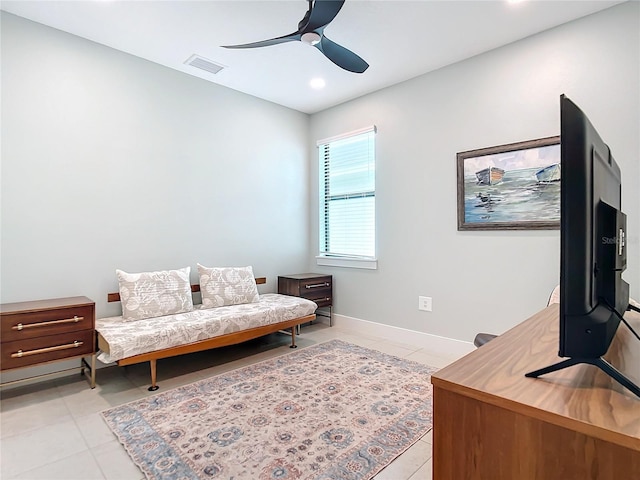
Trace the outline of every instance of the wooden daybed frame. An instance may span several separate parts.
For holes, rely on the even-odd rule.
[[[125,366],[149,361],[151,374],[151,385],[147,390],[154,391],[160,387],[156,384],[157,375],[157,360],[165,358],[212,349],[220,347],[234,345],[272,333],[284,330],[290,329],[291,341],[290,348],[297,348],[295,342],[296,326],[315,320],[316,314],[306,316],[281,322],[222,335],[200,341],[168,348],[120,359],[116,362],[118,366]],[[120,296],[117,292],[107,294],[107,302],[113,302],[120,301]],[[192,293],[200,292],[200,284],[191,284]],[[255,284],[266,284],[266,277],[258,277]],[[97,339],[99,334],[96,332]]]

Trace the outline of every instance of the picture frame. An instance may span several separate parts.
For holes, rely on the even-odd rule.
[[[560,181],[561,175],[560,152],[560,136],[555,136],[461,152],[457,153],[457,198],[458,230],[497,230],[560,229]]]

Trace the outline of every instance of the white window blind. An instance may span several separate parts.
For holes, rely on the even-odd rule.
[[[318,142],[319,151],[320,181],[319,189],[320,195],[320,255],[336,257],[357,257],[369,259],[375,258],[375,139],[376,128],[372,127]]]

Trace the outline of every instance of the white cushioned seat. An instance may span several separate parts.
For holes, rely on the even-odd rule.
[[[99,334],[99,342],[100,352],[97,358],[104,363],[108,363],[141,354],[187,344],[223,335],[303,317],[314,313],[318,306],[314,302],[302,298],[277,294],[265,294],[259,296],[258,302],[204,309],[200,306],[190,312],[125,322],[121,316],[96,319],[96,329]]]

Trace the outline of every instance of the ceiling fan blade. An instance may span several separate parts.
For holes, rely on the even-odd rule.
[[[301,30],[304,32],[309,32],[324,27],[328,24],[335,18],[346,0],[315,0],[308,22]]]
[[[291,41],[301,41],[301,36],[300,32],[295,32],[288,35],[271,39],[255,42],[244,44],[234,45],[222,46],[222,48],[236,49],[251,48],[263,47],[268,46],[279,44]]]
[[[330,60],[335,64],[344,69],[356,73],[362,73],[369,67],[368,63],[356,54],[342,46],[332,41],[325,36],[323,36],[321,40],[315,47],[319,50]]]

